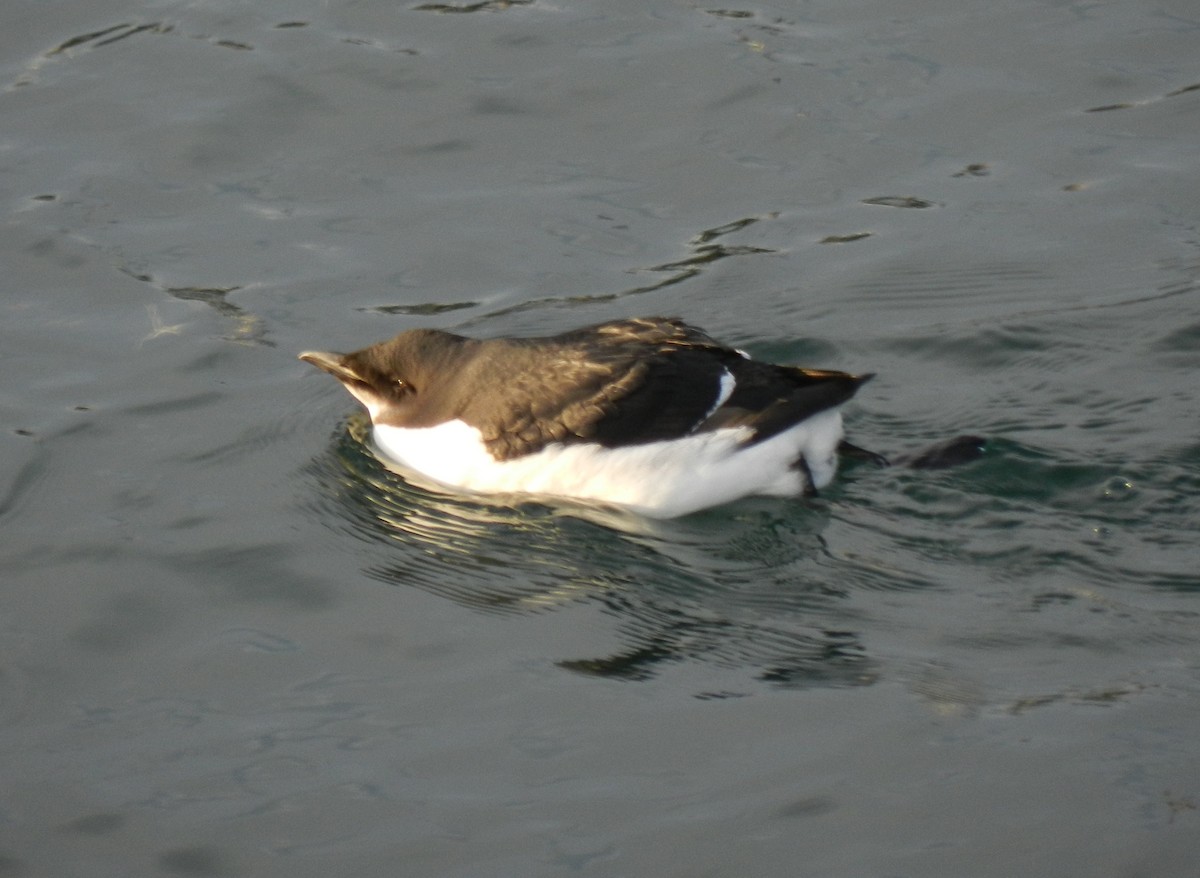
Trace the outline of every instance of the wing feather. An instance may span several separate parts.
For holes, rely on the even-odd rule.
[[[814,414],[847,401],[867,377],[757,362],[715,341],[705,333],[676,318],[640,318],[600,324],[551,337],[523,339],[497,339],[480,343],[456,385],[470,389],[454,406],[457,416],[480,430],[484,444],[496,460],[508,460],[538,451],[550,444],[592,442],[609,448],[679,438],[694,432],[746,425],[753,431],[746,444],[763,441]],[[734,378],[733,392],[718,407],[725,375]],[[486,386],[497,388],[486,396],[475,389]]]
[[[468,400],[460,417],[480,430],[485,444],[495,459],[506,460],[532,453],[552,443],[594,442],[611,447],[684,437],[705,419],[717,399],[726,351],[700,330],[674,319],[636,319],[596,325],[549,338],[497,340],[486,343],[470,367],[499,389],[493,394]],[[497,374],[503,361],[505,376]]]

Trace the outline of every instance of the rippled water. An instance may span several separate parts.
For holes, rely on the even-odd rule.
[[[254,875],[1194,875],[1199,856],[1200,447],[1194,382],[1200,363],[1200,244],[1196,224],[1197,15],[1188,5],[782,3],[720,8],[680,2],[280,3],[28,1],[0,11],[0,167],[5,207],[0,466],[0,875]],[[664,523],[585,506],[455,496],[386,469],[371,454],[364,418],[335,384],[294,359],[303,348],[355,348],[417,325],[488,335],[547,332],[631,314],[677,314],[764,359],[879,373],[846,410],[852,442],[892,456],[965,432],[990,438],[982,461],[937,472],[852,464],[815,500],[758,499]]]

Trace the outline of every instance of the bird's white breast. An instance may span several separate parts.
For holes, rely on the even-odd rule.
[[[670,518],[753,494],[794,495],[803,492],[807,480],[794,463],[803,455],[818,489],[832,480],[836,467],[836,448],[842,436],[841,414],[835,410],[820,413],[766,441],[743,446],[751,431],[743,427],[693,434],[679,439],[613,448],[589,444],[552,444],[537,452],[507,461],[496,461],[487,450],[477,429],[457,420],[427,428],[401,428],[378,424],[374,429],[375,441],[382,456],[453,487],[486,493],[526,492],[618,504],[652,517]]]

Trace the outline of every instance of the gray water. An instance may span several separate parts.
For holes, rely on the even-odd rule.
[[[0,876],[252,875],[257,876],[1194,876],[1200,868],[1200,446],[1195,394],[1200,352],[1200,16],[1194,2],[781,2],[729,7],[662,0],[557,2],[7,0],[0,14],[0,193],[4,207],[0,341]],[[352,400],[294,354],[309,347],[352,349],[420,325],[484,335],[540,333],[633,314],[676,314],[763,358],[879,374],[846,411],[852,441],[889,455],[968,431],[993,440],[983,461],[936,473],[849,467],[837,485],[813,501],[753,500],[662,524],[533,504],[480,503],[407,484],[370,457]]]

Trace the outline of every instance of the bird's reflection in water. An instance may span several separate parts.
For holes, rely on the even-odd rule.
[[[838,589],[823,581],[830,575],[819,533],[826,515],[810,506],[757,500],[675,521],[650,521],[617,510],[545,499],[477,497],[442,492],[435,486],[385,468],[370,451],[369,420],[358,414],[336,433],[329,450],[309,468],[320,485],[318,513],[333,527],[388,551],[368,553],[376,560],[365,572],[385,582],[421,588],[469,607],[495,613],[535,613],[595,601],[614,617],[626,648],[610,656],[559,660],[560,667],[589,675],[632,680],[650,679],[664,664],[697,661],[749,672],[758,680],[783,686],[861,685],[873,682],[876,672],[858,640]]]

